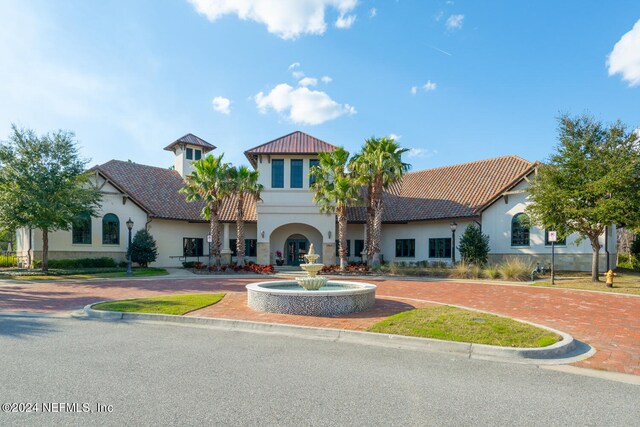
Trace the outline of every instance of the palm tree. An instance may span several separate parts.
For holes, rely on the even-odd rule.
[[[335,212],[338,222],[338,237],[340,265],[340,270],[345,270],[348,263],[347,242],[347,208],[359,203],[360,193],[360,188],[346,171],[349,154],[343,148],[339,147],[332,152],[323,152],[318,154],[318,165],[313,167],[309,173],[316,177],[311,189],[315,190],[314,200],[320,207],[321,212]]]
[[[404,173],[410,169],[410,165],[402,162],[401,155],[409,149],[403,149],[394,140],[386,137],[378,138],[373,137],[366,140],[361,152],[355,160],[358,167],[360,181],[368,184],[369,204],[371,211],[371,231],[368,237],[368,254],[371,258],[371,266],[376,267],[380,265],[380,245],[382,234],[383,200],[383,190],[402,179]]]
[[[366,264],[371,265],[372,252],[371,247],[374,212],[371,195],[372,195],[372,181],[370,178],[372,174],[368,164],[362,153],[356,153],[352,158],[349,164],[350,171],[355,184],[361,187],[367,187],[363,194],[364,194],[364,205],[366,209],[365,214],[365,236],[364,247],[363,249],[366,255]]]
[[[212,237],[211,254],[213,256],[216,267],[220,265],[220,251],[219,210],[222,202],[229,192],[228,185],[229,163],[223,163],[223,154],[217,157],[210,155],[197,161],[193,162],[194,171],[189,175],[185,177],[185,185],[179,192],[185,195],[188,202],[200,201],[204,202],[204,206],[201,212],[201,216],[210,221],[210,233]]]
[[[236,237],[237,265],[244,265],[245,246],[244,233],[244,201],[246,196],[253,196],[256,200],[260,200],[260,194],[264,186],[258,183],[259,172],[251,170],[244,166],[236,168],[232,167],[229,171],[229,187],[230,195],[234,195],[237,203],[236,212]]]

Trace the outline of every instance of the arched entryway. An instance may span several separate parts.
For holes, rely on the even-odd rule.
[[[271,253],[277,256],[277,252],[282,252],[282,258],[285,265],[297,266],[305,262],[304,256],[308,253],[311,244],[313,244],[316,253],[322,255],[323,240],[322,235],[317,228],[304,223],[291,223],[280,226],[273,230],[269,237],[270,249]],[[274,257],[274,263],[278,259]],[[321,258],[318,262],[322,262]]]
[[[300,264],[305,262],[304,256],[308,253],[310,242],[303,234],[292,234],[286,240],[283,253],[285,262],[286,265],[295,266],[299,266]]]

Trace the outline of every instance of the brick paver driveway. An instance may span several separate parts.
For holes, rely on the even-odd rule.
[[[577,364],[578,366],[640,375],[640,297],[579,291],[518,286],[445,282],[424,282],[389,280],[371,281],[378,285],[376,309],[368,312],[330,318],[278,315],[254,312],[245,306],[244,285],[257,279],[237,278],[197,278],[151,279],[110,280],[73,283],[0,286],[0,311],[20,311],[49,312],[75,310],[95,301],[138,297],[172,293],[227,292],[228,296],[216,305],[199,311],[193,315],[352,329],[364,329],[380,319],[396,312],[437,302],[471,307],[538,323],[570,333],[576,338],[592,345],[598,350],[595,356]]]

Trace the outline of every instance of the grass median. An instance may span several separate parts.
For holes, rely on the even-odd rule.
[[[477,312],[449,306],[433,306],[403,312],[390,317],[370,327],[368,331],[373,332],[471,343],[521,348],[532,348],[549,346],[561,340],[560,336],[554,332],[512,319],[485,313]]]
[[[218,302],[226,295],[222,293],[220,294],[198,294],[176,295],[166,295],[144,298],[122,300],[105,302],[93,305],[92,308],[98,310],[123,312],[161,314],[178,315],[182,315],[214,304]]]

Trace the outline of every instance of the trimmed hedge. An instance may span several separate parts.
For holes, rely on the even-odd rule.
[[[93,268],[115,268],[119,266],[114,259],[109,257],[103,257],[99,258],[91,258],[71,259],[49,260],[48,264],[51,269],[63,269],[65,270],[70,269]],[[36,262],[36,267],[41,267],[42,263],[40,260]]]

